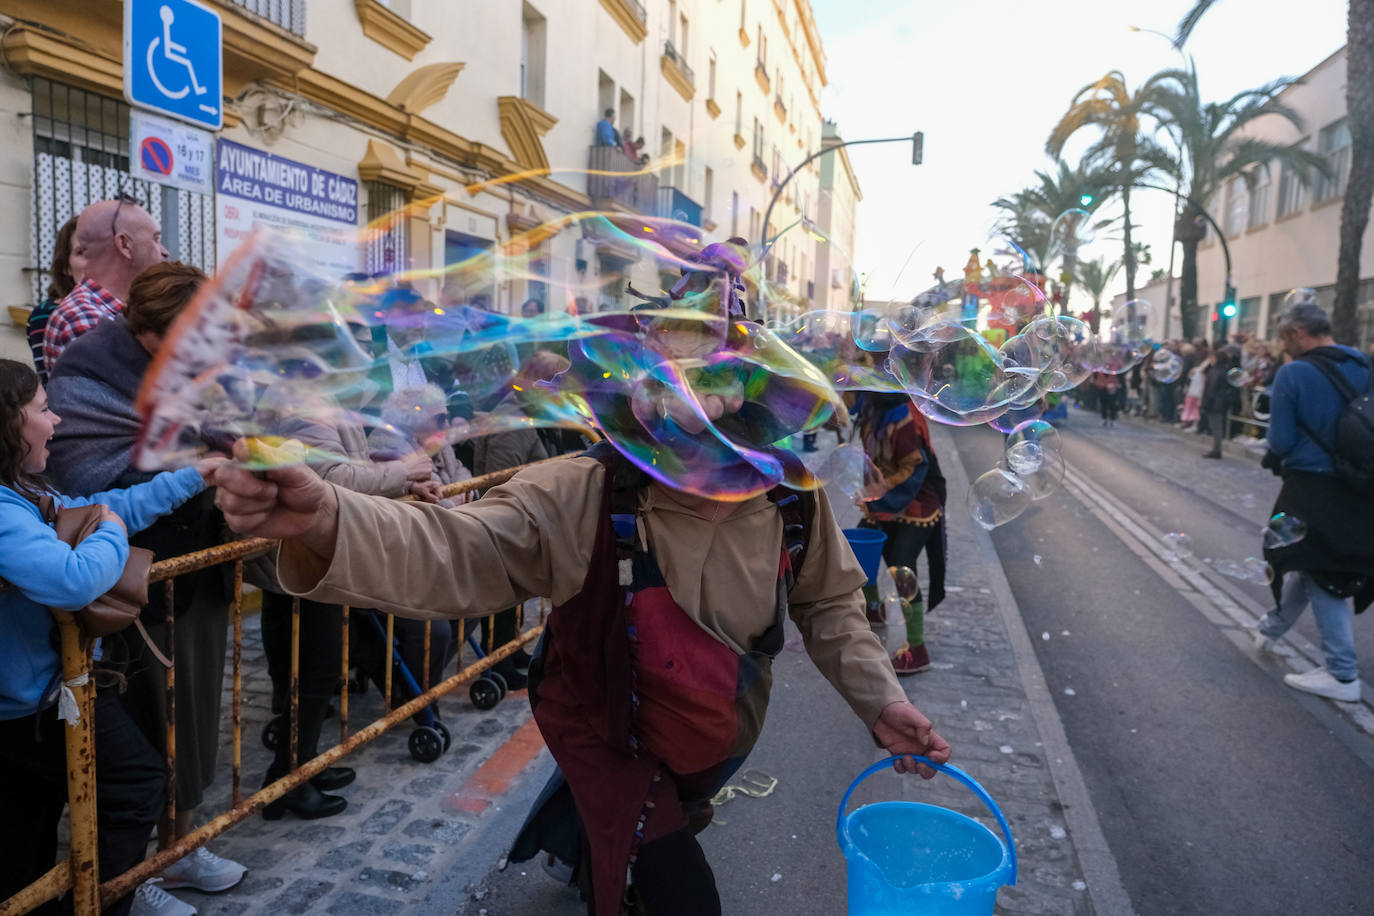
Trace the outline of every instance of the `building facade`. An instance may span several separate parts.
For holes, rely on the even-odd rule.
[[[1273,167],[1254,171],[1250,185],[1242,178],[1232,179],[1208,204],[1208,211],[1225,233],[1232,261],[1232,283],[1237,289],[1238,314],[1226,330],[1271,339],[1278,312],[1286,294],[1295,287],[1314,287],[1323,306],[1330,309],[1334,300],[1341,207],[1350,165],[1350,135],[1346,119],[1346,53],[1344,47],[1312,69],[1278,97],[1302,117],[1302,132],[1280,117],[1260,118],[1247,127],[1244,135],[1283,144],[1301,141],[1304,147],[1324,157],[1333,173],[1329,179],[1318,176],[1305,188],[1289,171]],[[1214,230],[1209,229],[1198,255],[1199,328],[1211,335],[1213,314],[1221,300],[1225,285],[1225,259]],[[1374,231],[1372,227],[1364,236],[1360,267],[1358,343],[1364,345],[1374,338]]]
[[[856,238],[857,207],[862,198],[862,192],[835,123],[827,120],[823,127],[822,146],[835,151],[821,158],[819,224],[825,243],[818,246],[816,266],[814,303],[816,308],[844,311],[849,309],[856,294],[857,284],[853,260]]]
[[[0,244],[0,289],[11,306],[40,302],[56,230],[90,201],[130,192],[160,220],[172,256],[212,269],[233,252],[259,216],[313,225],[332,246],[325,260],[332,270],[373,274],[410,270],[427,296],[475,301],[506,313],[535,297],[556,311],[626,305],[625,284],[655,292],[677,271],[649,247],[593,228],[597,221],[566,216],[594,211],[673,217],[716,239],[738,234],[758,245],[770,199],[794,166],[821,143],[820,93],[826,81],[824,53],[808,0],[507,0],[460,5],[446,0],[203,0],[223,17],[224,121],[217,152],[217,194],[199,195],[137,180],[129,172],[129,107],[123,100],[122,3],[111,0],[0,0],[4,52],[0,74],[0,118],[7,155],[0,169],[0,214],[14,230]],[[766,279],[779,313],[812,307],[819,240],[792,227],[818,214],[820,169],[815,163],[787,181],[771,218],[777,239],[766,264]],[[316,174],[339,198],[313,202],[271,186],[278,175]],[[595,124],[611,108],[622,140],[644,140],[636,155],[595,142]]]

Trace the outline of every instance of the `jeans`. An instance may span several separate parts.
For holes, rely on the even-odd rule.
[[[57,720],[55,706],[34,715],[0,722],[0,857],[0,901],[7,898],[41,876],[56,864],[58,828],[67,798],[65,724]],[[99,873],[101,880],[112,879],[143,860],[148,839],[163,808],[164,763],[129,717],[112,689],[98,691],[93,709]],[[128,913],[133,897],[128,894],[105,910],[106,915]],[[65,909],[54,901],[39,907],[35,913],[56,914]]]
[[[1209,412],[1204,415],[1211,433],[1213,442],[1211,451],[1220,455],[1223,441],[1226,437],[1227,425],[1227,412]]]
[[[1351,681],[1359,675],[1353,632],[1353,608],[1350,600],[1337,597],[1323,589],[1305,572],[1286,573],[1279,607],[1260,620],[1259,629],[1264,635],[1274,639],[1280,638],[1295,624],[1308,604],[1311,604],[1320,634],[1328,672],[1339,681]]]

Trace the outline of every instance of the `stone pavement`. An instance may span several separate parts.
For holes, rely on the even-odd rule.
[[[485,819],[500,816],[500,796],[540,748],[524,691],[513,693],[487,713],[477,710],[469,701],[465,684],[439,701],[442,719],[454,737],[450,750],[430,765],[412,759],[406,744],[413,725],[406,721],[341,761],[359,772],[355,783],[337,792],[350,802],[342,815],[313,821],[301,821],[289,814],[274,823],[253,815],[208,845],[211,850],[250,868],[241,884],[223,893],[212,895],[181,889],[174,893],[206,916],[325,913],[345,916],[412,911],[430,890],[437,875],[452,870],[454,862],[476,854],[469,848],[476,827]],[[271,756],[259,738],[270,715],[271,689],[262,652],[258,617],[244,619],[242,785],[245,797],[258,788]],[[227,662],[219,773],[202,806],[198,823],[230,807],[230,722],[231,670]],[[382,698],[375,688],[362,697],[350,694],[350,732],[355,732],[383,714]],[[327,720],[321,748],[339,738],[339,719]],[[537,602],[528,618],[537,620]],[[471,648],[463,654],[471,664]]]

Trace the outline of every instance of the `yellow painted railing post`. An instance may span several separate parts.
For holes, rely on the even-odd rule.
[[[96,789],[96,762],[94,742],[94,706],[95,686],[90,677],[91,651],[84,646],[77,623],[72,615],[58,612],[55,616],[59,627],[63,678],[70,686],[79,714],[77,722],[66,722],[65,733],[68,797],[71,827],[71,863],[74,913],[78,916],[96,916],[100,911],[97,832]]]

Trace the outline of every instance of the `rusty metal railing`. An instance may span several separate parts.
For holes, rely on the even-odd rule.
[[[150,584],[162,583],[167,607],[166,654],[173,664],[166,669],[166,823],[175,823],[175,710],[174,580],[179,576],[232,562],[232,597],[229,612],[233,635],[231,717],[231,807],[126,872],[103,880],[98,871],[96,785],[93,717],[95,685],[87,678],[93,666],[92,646],[84,642],[72,615],[56,614],[60,638],[63,678],[70,686],[80,712],[79,720],[65,728],[68,792],[71,831],[70,856],[16,894],[0,902],[0,916],[18,916],[71,891],[75,916],[91,916],[206,843],[465,683],[472,680],[537,638],[543,631],[543,601],[540,623],[499,647],[487,646],[486,656],[431,686],[430,621],[425,622],[421,693],[392,709],[392,651],[395,618],[387,613],[384,659],[384,716],[349,735],[349,607],[343,605],[339,743],[245,798],[241,786],[242,753],[244,561],[276,547],[277,541],[250,537],[160,561],[151,568]],[[299,659],[299,598],[292,601],[291,676],[289,735],[292,762],[296,761]],[[443,498],[478,492],[503,483],[532,464],[467,479],[444,487]],[[457,654],[461,666],[462,645]],[[545,460],[564,460],[568,455]]]

